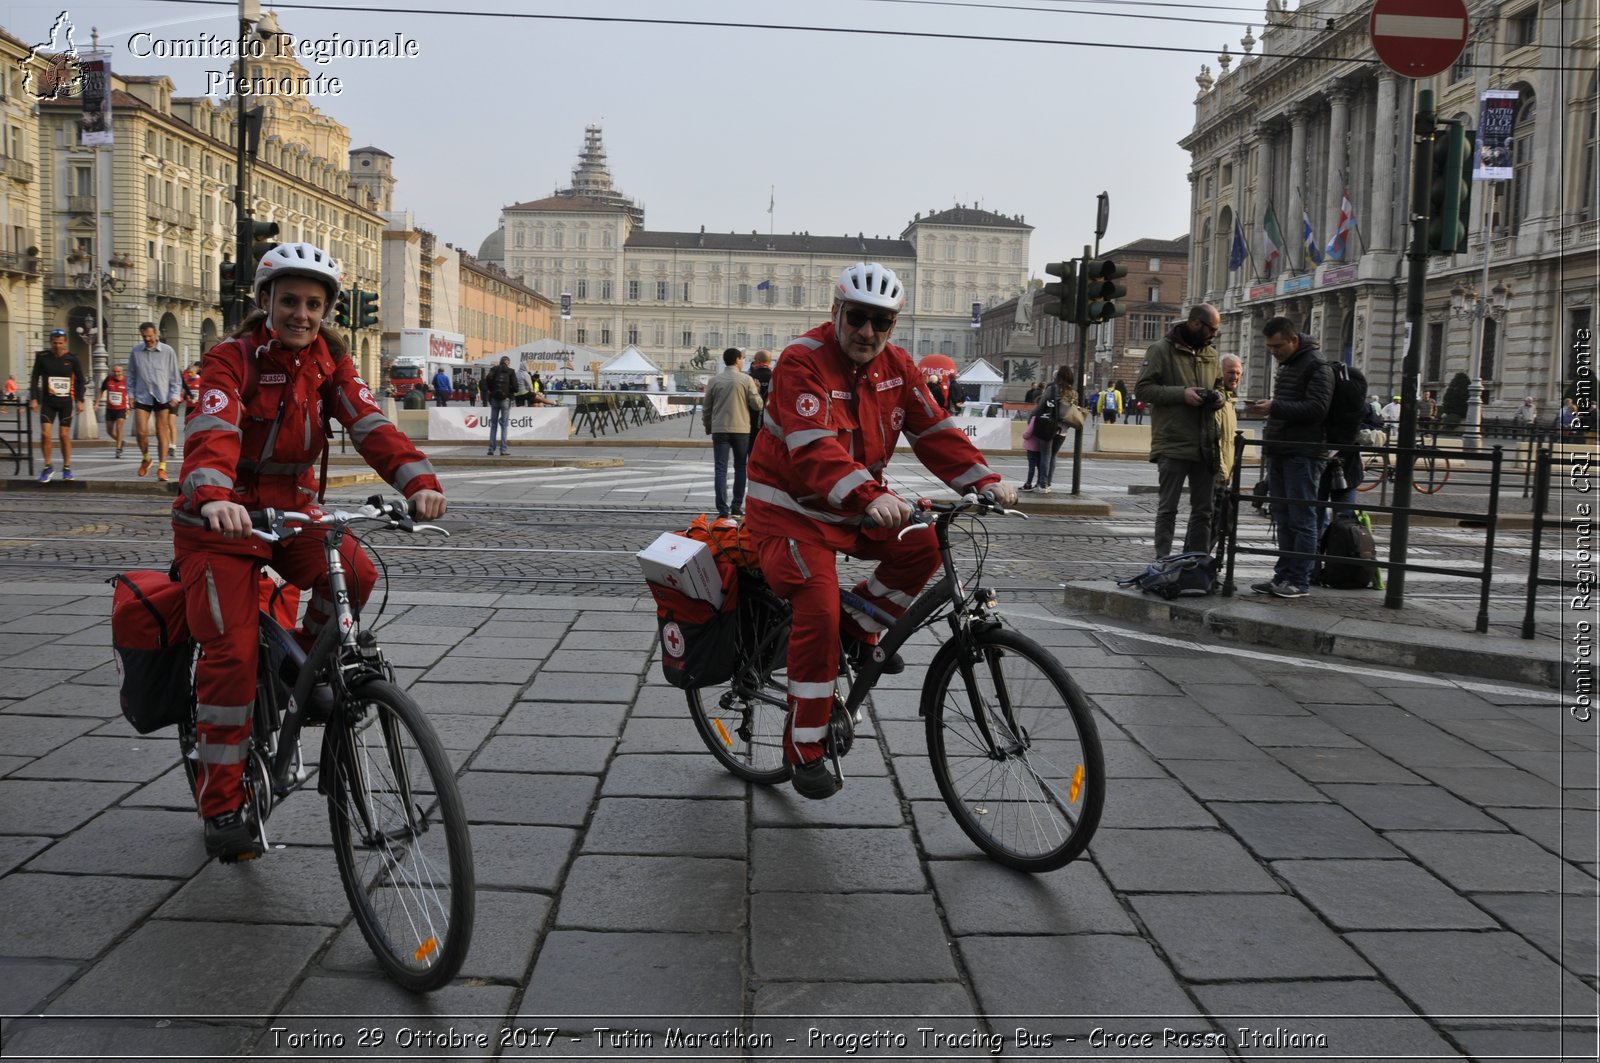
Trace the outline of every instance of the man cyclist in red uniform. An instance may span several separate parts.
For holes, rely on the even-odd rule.
[[[959,426],[934,402],[909,352],[888,342],[906,298],[899,278],[882,264],[861,262],[844,269],[835,285],[830,322],[805,333],[785,349],[774,372],[761,431],[748,464],[747,525],[754,537],[765,579],[794,609],[788,652],[789,711],[783,747],[797,793],[812,799],[830,798],[840,786],[823,758],[843,636],[852,659],[864,663],[885,628],[870,618],[852,611],[841,617],[836,561],[839,552],[879,562],[872,576],[856,584],[855,593],[892,616],[900,616],[939,567],[939,556],[933,536],[917,533],[896,539],[913,510],[884,485],[883,472],[903,431],[919,461],[954,490],[984,492],[1006,507],[1015,502],[1016,492],[993,471]],[[896,656],[885,663],[885,672],[900,672],[905,666]]]
[[[204,357],[196,408],[187,421],[177,514],[204,519],[202,528],[175,520],[175,546],[190,628],[203,650],[195,672],[198,730],[198,802],[208,855],[239,859],[260,855],[260,838],[242,788],[244,744],[249,735],[257,659],[258,569],[268,563],[291,584],[314,591],[304,620],[307,633],[319,629],[332,615],[320,528],[273,545],[251,535],[249,510],[268,507],[317,513],[318,487],[314,465],[327,444],[324,415],[338,419],[367,463],[410,500],[417,516],[428,521],[444,515],[447,503],[428,459],[383,415],[337,334],[321,324],[341,288],[341,269],[329,255],[309,243],[280,244],[262,256],[253,283],[258,310]],[[340,551],[358,603],[364,603],[374,583],[375,567],[351,537]]]

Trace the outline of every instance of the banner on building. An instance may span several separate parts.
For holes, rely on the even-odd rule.
[[[82,134],[81,143],[86,146],[104,146],[113,144],[111,101],[111,53],[107,52],[85,53],[81,60],[83,112],[80,122]]]
[[[1510,90],[1488,90],[1482,94],[1476,141],[1477,156],[1473,172],[1473,180],[1510,180],[1513,176],[1513,140],[1515,116],[1520,93]]]
[[[974,329],[980,328],[981,324],[981,319],[982,303],[974,300],[971,304],[971,318],[970,327]]]
[[[571,293],[563,291],[560,295],[560,319],[564,321],[571,319],[572,297]]]

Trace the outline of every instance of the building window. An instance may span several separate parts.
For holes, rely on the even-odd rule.
[[[764,301],[766,305],[772,306],[777,304],[778,285],[770,280],[765,282],[764,295]]]
[[[1426,351],[1427,368],[1425,374],[1425,381],[1436,384],[1441,382],[1443,374],[1442,358],[1443,354],[1444,323],[1429,323],[1427,334]]]
[[[1141,333],[1141,341],[1149,345],[1161,339],[1161,318],[1157,316],[1147,316],[1144,320]]]
[[[658,348],[665,346],[665,326],[658,323],[654,329],[654,346]]]
[[[553,234],[553,247],[557,249],[564,249],[564,230],[558,227]]]
[[[1451,68],[1449,75],[1449,83],[1454,84],[1466,79],[1472,75],[1474,64],[1474,44],[1469,41],[1464,48],[1455,64]]]
[[[611,336],[611,330],[608,328],[602,328],[600,331],[600,342],[601,346],[608,346],[612,343]]]
[[[669,286],[667,281],[656,281],[656,301],[666,301],[669,296]]]
[[[577,234],[577,246],[580,248],[588,248],[588,231],[581,228]]]
[[[713,350],[723,347],[722,340],[722,335],[719,330],[713,329],[707,334],[707,346]]]
[[[747,283],[739,283],[736,287],[736,302],[742,305],[750,303],[750,285]]]
[[[609,279],[603,279],[600,284],[601,300],[610,302],[613,298],[613,282]]]
[[[613,233],[608,229],[602,231],[602,247],[609,250],[613,245]]]
[[[748,333],[745,327],[741,326],[735,334],[732,346],[738,347],[742,349],[749,347],[749,342]]]
[[[1148,272],[1156,273],[1160,271],[1161,261],[1159,258],[1150,258],[1148,262]]]
[[[1152,283],[1147,286],[1147,302],[1156,303],[1160,302],[1160,285],[1157,283]]]
[[[1513,49],[1531,45],[1537,42],[1538,32],[1538,5],[1533,5],[1508,17],[1507,40],[1508,47]]]
[[[639,332],[636,324],[630,324],[627,331],[627,342],[632,345],[637,345],[639,341]]]
[[[798,307],[804,305],[804,285],[793,285],[791,292],[791,305]],[[1594,156],[1591,150],[1591,158]]]
[[[681,346],[686,347],[694,347],[693,337],[693,333],[691,329],[684,329],[681,334]]]
[[[682,286],[682,301],[686,303],[691,302],[691,296],[692,282],[685,281]]]
[[[1600,131],[1600,75],[1596,75],[1591,81],[1591,87],[1587,95],[1588,109],[1585,117],[1583,181],[1582,187],[1583,197],[1578,207],[1577,215],[1580,220],[1594,220],[1597,201],[1600,197],[1600,190],[1597,186],[1600,177]]]
[[[585,300],[588,298],[588,283],[586,279],[578,279],[576,287],[576,299]]]
[[[576,344],[582,345],[587,343],[587,329],[581,326],[576,329]]]
[[[629,280],[627,283],[627,298],[632,301],[637,301],[640,297],[640,282],[637,280]]]
[[[1223,187],[1227,187],[1231,186],[1233,178],[1233,167],[1231,163],[1226,163],[1222,166],[1221,175],[1221,183]]]
[[[1509,233],[1516,233],[1528,216],[1531,208],[1531,187],[1533,182],[1536,112],[1536,98],[1524,89],[1524,99],[1516,120],[1513,147],[1513,177],[1509,190]]]
[[[763,349],[770,349],[776,346],[775,341],[775,334],[772,328],[769,326],[763,329],[761,344]]]

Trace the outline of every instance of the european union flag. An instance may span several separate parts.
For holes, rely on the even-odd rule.
[[[772,282],[769,280],[764,280],[756,286],[756,290],[761,291],[767,290],[772,287]]]

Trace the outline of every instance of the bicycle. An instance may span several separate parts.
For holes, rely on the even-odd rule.
[[[982,496],[970,495],[954,503],[919,502],[913,521],[901,534],[928,528],[936,535],[944,573],[896,620],[841,587],[841,602],[888,626],[874,657],[855,673],[843,654],[826,745],[833,772],[843,781],[840,758],[849,752],[862,708],[884,665],[915,631],[946,619],[951,633],[929,664],[920,702],[932,770],[944,801],[967,836],[995,861],[1023,871],[1054,871],[1079,856],[1094,834],[1104,802],[1105,777],[1100,739],[1085,696],[1059,662],[1035,641],[1002,626],[992,589],[968,589],[957,574],[950,544],[950,523],[967,513],[981,529],[983,514],[1008,512]],[[791,777],[781,749],[787,702],[784,673],[791,618],[789,607],[756,575],[741,576],[736,672],[726,684],[686,690],[691,717],[711,753],[730,773],[756,784],[775,785]],[[973,581],[981,577],[984,547]]]
[[[335,511],[315,517],[298,511],[252,510],[253,535],[272,542],[321,526],[335,616],[323,626],[309,652],[264,609],[260,614],[256,698],[245,753],[244,790],[252,808],[262,853],[270,853],[265,827],[274,808],[310,778],[300,747],[303,727],[321,725],[324,731],[317,771],[317,791],[326,798],[337,867],[360,933],[390,977],[412,992],[437,989],[456,976],[468,952],[475,914],[475,874],[466,814],[446,751],[420,707],[400,689],[373,633],[361,627],[338,550],[350,525],[368,520],[398,531],[449,534],[444,528],[412,522],[405,502],[375,496],[356,512]],[[192,792],[198,783],[198,739],[193,698],[178,732],[182,761]],[[188,524],[204,524],[200,518],[179,518]]]
[[[1442,489],[1448,481],[1451,473],[1451,463],[1445,455],[1423,454],[1416,457],[1413,467],[1413,488],[1421,493],[1431,495]],[[1364,477],[1357,490],[1363,492],[1371,491],[1382,483],[1395,481],[1397,467],[1390,459],[1389,451],[1385,449],[1365,454],[1363,458]]]

